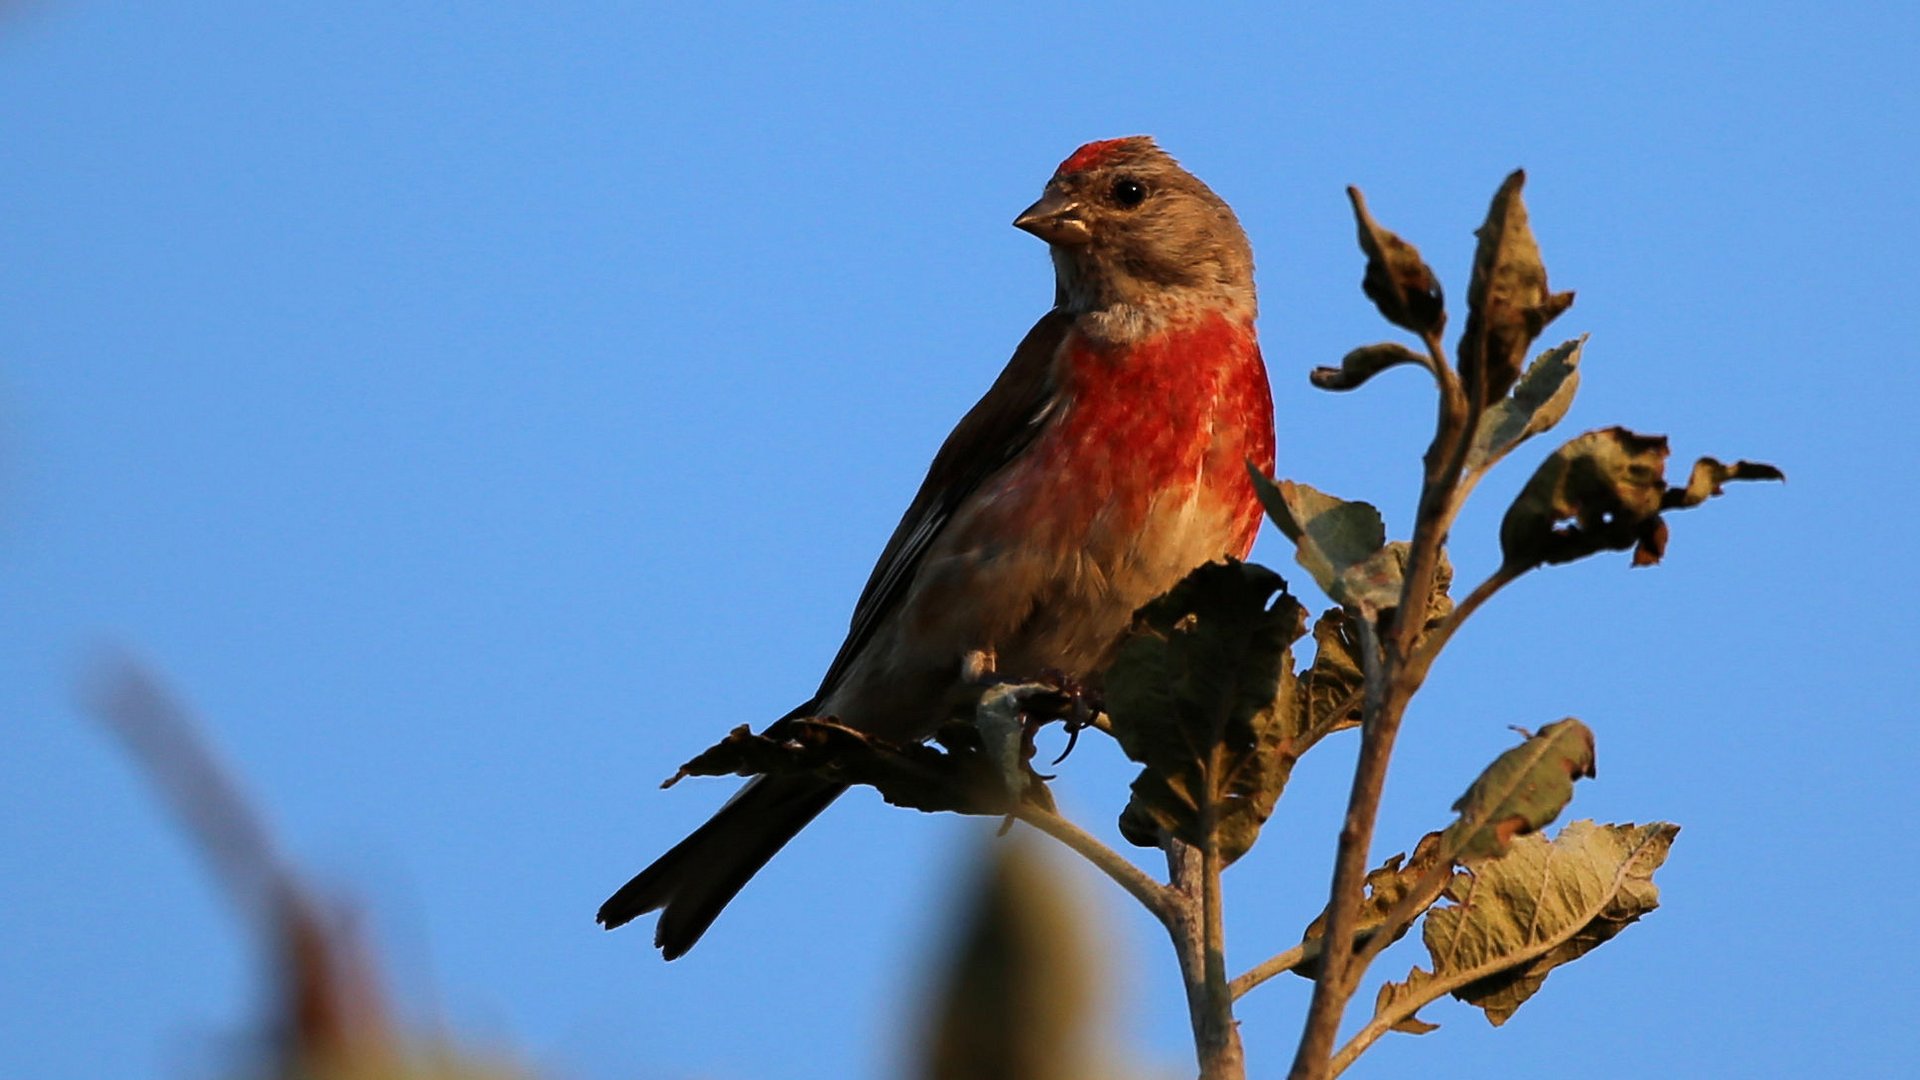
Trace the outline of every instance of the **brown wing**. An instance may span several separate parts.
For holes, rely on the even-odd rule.
[[[816,701],[829,695],[881,622],[905,595],[925,553],[962,501],[1027,446],[1047,420],[1055,401],[1052,373],[1054,356],[1073,320],[1056,309],[1041,318],[1020,343],[1006,367],[979,402],[963,417],[941,447],[917,493],[885,547],[855,607],[849,633],[823,679]]]

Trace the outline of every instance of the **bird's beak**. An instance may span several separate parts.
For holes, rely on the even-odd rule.
[[[1026,209],[1013,221],[1013,225],[1057,246],[1075,246],[1087,244],[1091,237],[1090,227],[1083,217],[1081,205],[1062,192],[1050,187],[1042,198]]]

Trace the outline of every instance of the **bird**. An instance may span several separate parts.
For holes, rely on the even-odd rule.
[[[1093,691],[1139,608],[1204,563],[1248,555],[1263,515],[1246,468],[1273,473],[1275,438],[1271,391],[1255,330],[1257,306],[1250,241],[1227,203],[1145,135],[1087,142],[1060,163],[1039,197],[1012,224],[1048,243],[1054,274],[1054,303],[1018,344],[1005,368],[944,441],[855,603],[848,632],[815,693],[785,718],[822,716],[891,740],[924,739],[947,720],[972,714],[986,681],[1061,675]],[[841,783],[790,775],[755,777],[707,821],[624,885],[598,910],[598,922],[610,930],[658,909],[655,944],[668,961],[687,953],[750,878],[844,791]]]

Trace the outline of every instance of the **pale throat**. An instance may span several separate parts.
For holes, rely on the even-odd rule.
[[[1085,272],[1075,254],[1055,247],[1051,252],[1056,273],[1056,308],[1075,317],[1075,328],[1098,346],[1119,346],[1138,342],[1171,327],[1197,320],[1204,315],[1217,314],[1236,322],[1252,322],[1257,308],[1253,286],[1212,283],[1201,285],[1150,285],[1135,281],[1115,282]]]

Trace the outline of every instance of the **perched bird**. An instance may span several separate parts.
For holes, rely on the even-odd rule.
[[[1057,168],[1040,198],[1012,222],[1050,244],[1056,284],[1054,307],[1028,332],[993,385],[950,434],[882,553],[854,609],[850,631],[814,696],[788,716],[825,716],[893,739],[919,739],[978,703],[983,675],[1017,679],[1058,671],[1094,688],[1136,609],[1206,561],[1247,554],[1263,517],[1244,463],[1272,472],[1275,439],[1270,389],[1255,334],[1256,301],[1250,245],[1229,206],[1145,136],[1082,145]],[[631,880],[602,906],[597,919],[609,929],[661,909],[654,942],[669,960],[687,952],[749,879],[844,789],[810,778],[763,777],[750,781],[712,818]]]

